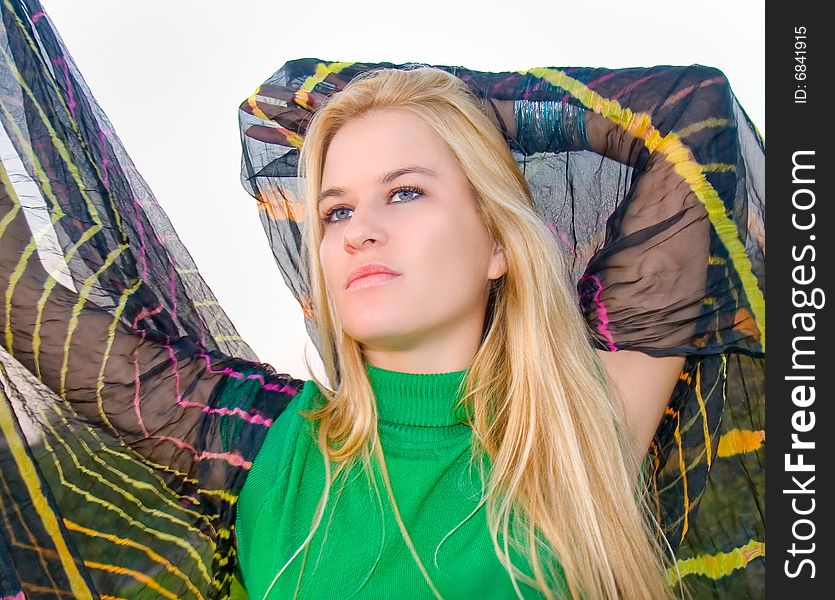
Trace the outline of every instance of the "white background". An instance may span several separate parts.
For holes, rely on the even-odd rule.
[[[628,1],[624,0],[521,2],[496,3],[443,1],[399,2],[359,2],[143,0],[139,1],[41,0],[92,91],[229,317],[260,359],[298,378],[309,379],[301,357],[306,352],[320,375],[319,358],[304,329],[302,313],[275,266],[253,199],[240,186],[240,141],[236,113],[241,102],[288,60],[307,57],[343,61],[444,64],[490,71],[552,66],[624,67],[698,63],[722,68],[754,125],[765,135],[765,69],[764,2],[751,0]]]

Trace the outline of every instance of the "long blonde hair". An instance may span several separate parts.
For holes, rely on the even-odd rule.
[[[452,150],[469,181],[483,222],[505,253],[508,270],[491,289],[483,339],[464,380],[462,400],[472,427],[472,461],[481,471],[488,523],[496,554],[509,573],[520,597],[519,580],[539,589],[546,598],[560,597],[554,583],[562,567],[572,597],[658,599],[672,597],[665,579],[665,559],[644,490],[635,482],[639,467],[629,438],[619,430],[623,419],[592,345],[590,328],[581,316],[562,249],[534,209],[530,190],[500,131],[488,120],[477,99],[457,77],[436,68],[420,67],[412,69],[381,69],[361,74],[317,111],[310,124],[301,152],[300,175],[306,182],[305,240],[315,322],[319,331],[325,371],[335,389],[331,389],[312,375],[322,392],[323,404],[306,415],[318,426],[318,443],[325,462],[326,482],[309,535],[284,568],[309,544],[321,521],[333,482],[359,460],[370,475],[371,456],[377,456],[390,501],[405,541],[434,594],[440,596],[412,544],[392,494],[378,433],[376,405],[360,343],[345,334],[328,293],[317,252],[323,236],[317,208],[325,156],[337,131],[350,120],[379,109],[398,109],[420,116]],[[510,547],[526,555],[534,572],[532,578],[511,563]],[[489,457],[490,469],[482,467],[485,454]]]

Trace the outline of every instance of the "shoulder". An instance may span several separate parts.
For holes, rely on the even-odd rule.
[[[223,367],[224,376],[216,387],[210,404],[212,412],[221,415],[220,430],[221,439],[224,450],[237,452],[247,461],[251,461],[259,451],[269,432],[276,425],[286,426],[303,405],[312,401],[317,388],[314,382],[294,378],[287,374],[277,372],[269,365],[243,361],[233,361]]]
[[[210,403],[218,410],[228,417],[238,417],[249,423],[260,425],[271,422],[278,417],[301,391],[305,382],[283,373],[279,375],[270,365],[238,360],[233,360],[220,366],[218,370],[223,375],[216,387]],[[238,419],[233,418],[231,424],[235,423]]]
[[[283,458],[289,458],[296,440],[309,421],[302,413],[314,409],[318,404],[321,397],[318,386],[314,380],[307,380],[302,382],[299,391],[289,402],[286,407],[269,426],[269,430],[263,445],[256,458],[256,462],[262,461],[265,456],[278,463],[282,463],[281,455],[288,455]]]
[[[313,436],[308,434],[311,423],[302,413],[313,408],[319,396],[317,384],[312,380],[304,381],[301,391],[290,402],[285,409],[268,427],[265,437],[252,462],[242,492],[246,504],[260,502],[259,498],[281,482],[282,476],[299,456],[306,454],[306,447],[314,443]]]
[[[281,417],[292,420],[305,420],[301,414],[302,412],[312,410],[320,406],[322,398],[319,387],[314,380],[305,380],[300,382],[297,393],[287,406],[286,410],[282,413]]]

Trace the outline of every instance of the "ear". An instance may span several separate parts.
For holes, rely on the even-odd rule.
[[[488,277],[490,279],[497,279],[504,275],[507,271],[507,262],[503,247],[496,242],[494,245],[493,253],[490,260],[490,265]]]

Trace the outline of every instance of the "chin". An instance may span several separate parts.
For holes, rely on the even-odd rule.
[[[349,325],[343,323],[343,328],[346,334],[361,344],[379,347],[390,347],[404,344],[416,334],[414,328],[404,330],[402,317],[396,319],[396,324],[388,324],[378,316],[372,315],[369,321],[354,321]]]
[[[349,328],[345,327],[344,330],[350,337],[363,344],[369,344],[374,345],[382,343],[393,338],[399,337],[403,333],[381,326],[382,324],[378,323],[373,326],[356,326]]]
[[[401,328],[404,322],[412,312],[412,307],[404,307],[402,303],[389,300],[381,301],[370,298],[351,303],[345,310],[340,311],[341,321],[345,329],[354,331],[367,330],[376,330],[394,328]]]

